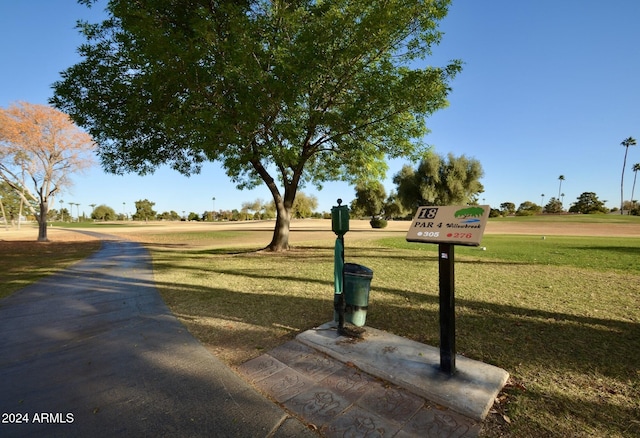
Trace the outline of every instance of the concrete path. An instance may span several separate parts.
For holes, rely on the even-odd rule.
[[[136,243],[113,238],[104,241],[102,249],[92,256],[68,269],[21,290],[0,303],[0,437],[102,437],[125,436],[146,437],[311,437],[317,435],[257,391],[213,356],[189,334],[163,303],[154,286],[149,256],[146,250]]]

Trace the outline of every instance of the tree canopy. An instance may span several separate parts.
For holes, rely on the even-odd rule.
[[[47,216],[51,200],[64,188],[71,184],[70,175],[93,165],[93,156],[94,144],[91,137],[76,126],[69,116],[49,106],[18,102],[5,109],[0,109],[0,179],[9,185],[36,217],[39,224],[38,241],[47,241]]]
[[[483,171],[479,161],[465,156],[456,157],[451,153],[446,157],[431,153],[421,161],[416,169],[406,165],[394,177],[394,183],[398,186],[397,194],[404,207],[413,212],[419,205],[449,205],[475,203],[477,195],[483,192],[484,188],[479,181],[483,175]]]
[[[387,197],[383,184],[378,181],[363,181],[356,184],[355,191],[355,197],[351,204],[351,210],[357,215],[362,215],[371,217],[372,219],[384,213],[385,207],[385,201]]]
[[[531,201],[526,201],[521,203],[516,211],[516,216],[530,216],[540,214],[542,211],[542,207]]]
[[[277,218],[270,250],[288,249],[288,233],[292,207],[298,189],[309,183],[319,187],[327,180],[357,181],[364,174],[378,179],[384,175],[386,157],[419,157],[427,148],[420,141],[427,131],[425,117],[446,106],[450,80],[461,70],[459,60],[439,68],[415,62],[431,54],[431,47],[441,40],[437,25],[447,12],[449,0],[275,0],[236,0],[175,2],[171,0],[110,0],[107,7],[110,17],[99,24],[82,23],[80,28],[87,41],[79,50],[83,60],[62,73],[62,79],[54,84],[55,94],[52,103],[66,112],[95,137],[104,169],[114,173],[136,172],[143,175],[166,163],[185,175],[199,171],[204,161],[220,161],[229,177],[241,188],[267,184],[276,206]]]
[[[608,213],[609,210],[605,206],[604,202],[600,201],[597,196],[594,192],[584,192],[578,197],[576,202],[571,205],[568,212],[574,213],[591,214],[604,213]]]
[[[132,219],[135,220],[142,220],[147,221],[155,218],[157,213],[152,209],[155,204],[147,199],[143,200],[139,200],[135,202],[136,213],[134,213]]]
[[[114,220],[118,217],[114,209],[108,206],[101,204],[93,209],[91,216],[92,219],[108,221]]]
[[[542,212],[554,214],[555,213],[560,213],[564,212],[562,203],[559,198],[552,197],[549,201],[545,206]]]

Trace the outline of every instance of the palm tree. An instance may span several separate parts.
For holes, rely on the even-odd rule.
[[[74,202],[68,202],[68,203],[70,206],[70,221],[73,222],[73,206],[76,205]]]
[[[631,201],[635,208],[635,201],[633,200],[634,196],[635,185],[636,183],[637,172],[640,171],[640,163],[637,163],[633,165],[632,169],[634,173],[634,180],[632,188]]]
[[[622,171],[621,184],[621,214],[623,214],[624,198],[623,193],[624,171],[625,171],[627,155],[629,146],[636,146],[636,140],[632,137],[628,137],[621,142],[621,145],[625,147],[625,152]]]
[[[560,198],[562,184],[563,183],[561,182],[565,180],[565,176],[564,175],[560,175],[558,178],[560,182],[559,185],[559,193],[558,197]]]

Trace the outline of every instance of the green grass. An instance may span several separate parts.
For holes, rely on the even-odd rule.
[[[623,215],[617,214],[563,214],[561,215],[547,214],[527,216],[514,216],[491,218],[488,220],[498,222],[517,222],[532,223],[536,222],[545,223],[592,223],[615,224],[640,224],[640,216]]]
[[[628,269],[640,243],[640,239],[549,238],[521,236],[485,236],[487,251],[456,246],[457,349],[460,354],[504,368],[512,375],[512,384],[503,393],[483,432],[485,436],[537,437],[542,436],[639,436],[638,414],[640,400],[640,273]],[[247,253],[230,255],[205,249],[188,251],[154,250],[155,275],[164,299],[190,330],[229,364],[236,365],[293,338],[297,333],[332,319],[333,283],[333,243],[307,245],[302,244],[288,254]],[[374,272],[367,325],[431,345],[439,345],[438,268],[435,245],[405,243],[401,237],[368,241],[346,242],[346,260],[373,268]]]
[[[100,247],[101,242],[96,240],[81,242],[47,242],[25,241],[1,241],[0,247],[0,299],[9,295],[15,291],[28,285],[42,278],[85,258]]]
[[[467,256],[479,260],[496,260],[535,265],[562,266],[570,266],[601,271],[614,271],[640,274],[640,265],[638,261],[640,254],[640,238],[600,237],[546,236],[544,240],[540,236],[518,235],[484,235],[480,247],[473,247],[455,246],[455,254]],[[435,257],[437,253],[437,245],[406,242],[405,238],[387,238],[376,241],[380,246],[405,250],[414,250],[429,253]]]

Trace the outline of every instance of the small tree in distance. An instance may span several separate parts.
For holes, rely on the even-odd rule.
[[[621,210],[621,214],[624,214],[624,197],[623,193],[624,177],[625,170],[628,151],[629,147],[637,144],[636,140],[632,137],[628,137],[621,142],[621,146],[625,147],[625,152],[622,171],[621,180],[621,204],[620,202]]]
[[[151,220],[155,218],[157,213],[152,209],[155,203],[146,199],[140,200],[135,202],[136,212],[133,216],[133,220],[142,220],[146,221]]]
[[[564,175],[560,175],[558,178],[559,182],[560,181],[559,185],[558,198],[562,197],[561,196],[562,188],[562,182],[566,179]]]
[[[398,197],[405,208],[415,212],[418,206],[429,205],[458,205],[473,204],[477,202],[477,196],[485,190],[479,180],[484,174],[481,164],[478,160],[464,156],[455,157],[451,152],[445,157],[431,153],[426,156],[415,169],[405,165],[393,180],[397,187]]]
[[[503,215],[505,216],[513,214],[515,214],[516,210],[515,204],[511,202],[502,202],[504,203],[500,204],[500,209]]]
[[[318,205],[318,201],[316,195],[308,195],[302,192],[299,192],[296,197],[296,198],[292,207],[292,216],[296,218],[308,218],[312,216],[313,212],[317,209]]]
[[[118,217],[114,209],[103,204],[94,208],[91,215],[91,218],[96,220],[107,221],[115,220]]]
[[[578,198],[577,202],[570,207],[569,212],[574,213],[591,214],[604,213],[608,213],[608,210],[604,204],[604,202],[600,201],[597,196],[594,192],[583,192]]]
[[[558,198],[552,197],[546,205],[545,204],[544,211],[546,213],[555,214],[563,212],[563,208],[562,203]]]
[[[403,218],[410,217],[413,212],[408,210],[404,207],[400,201],[396,192],[393,190],[385,202],[384,207],[384,215],[386,219]]]
[[[633,182],[631,196],[631,200],[630,198],[635,210],[635,205],[636,203],[634,199],[634,194],[637,176],[638,171],[640,171],[640,163],[636,163],[632,166],[632,170],[634,173],[634,178]]]
[[[387,197],[383,184],[378,181],[362,181],[357,183],[355,189],[355,197],[351,203],[351,210],[355,216],[366,216],[372,219],[379,216],[383,213],[384,209],[385,198]]]
[[[516,212],[516,216],[530,216],[542,213],[542,207],[530,201],[526,201],[521,203]]]

